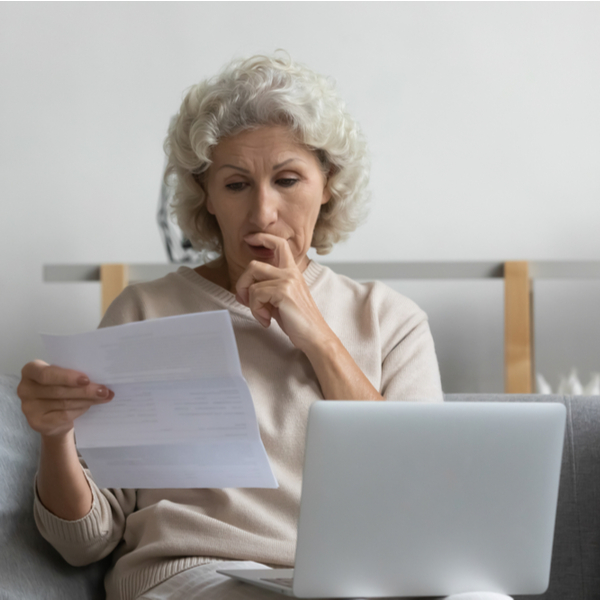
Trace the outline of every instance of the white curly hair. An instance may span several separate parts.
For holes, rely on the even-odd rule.
[[[287,53],[277,52],[272,56],[258,56],[234,60],[213,78],[204,80],[187,91],[179,112],[171,122],[164,146],[167,157],[165,183],[173,188],[172,210],[179,226],[196,250],[205,253],[222,253],[222,236],[215,217],[208,212],[202,180],[211,163],[211,151],[223,138],[263,126],[282,125],[287,126],[297,140],[314,152],[328,178],[326,185],[332,198],[322,206],[314,231],[311,245],[320,254],[328,254],[335,243],[347,238],[365,218],[368,201],[369,164],[366,143],[358,125],[346,111],[344,102],[339,98],[330,80],[291,60]]]

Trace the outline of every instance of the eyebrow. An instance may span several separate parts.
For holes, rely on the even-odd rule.
[[[297,157],[293,157],[286,160],[281,163],[274,165],[273,170],[276,170],[287,164],[292,161],[296,161],[305,162],[301,158]],[[222,169],[227,167],[241,171],[248,174],[251,172],[241,167],[229,164],[225,164],[220,167],[216,170],[218,171]]]
[[[273,167],[273,170],[279,169],[281,167],[289,163],[289,162],[296,161],[305,162],[305,161],[298,157],[293,157],[291,158],[286,160],[281,163],[278,164]]]

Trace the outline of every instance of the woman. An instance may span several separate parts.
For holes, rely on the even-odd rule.
[[[368,175],[364,142],[356,125],[326,79],[284,57],[257,57],[232,63],[215,78],[191,87],[169,131],[165,146],[169,159],[166,177],[172,178],[176,187],[174,207],[181,228],[197,249],[215,252],[219,258],[194,270],[184,267],[160,280],[129,286],[109,308],[100,326],[111,326],[137,320],[226,308],[231,314],[243,371],[251,390],[263,441],[281,488],[277,489],[188,489],[164,490],[98,489],[77,456],[72,423],[93,404],[111,401],[112,392],[81,373],[35,361],[25,366],[19,392],[29,424],[43,436],[40,465],[36,480],[35,518],[41,532],[70,563],[80,565],[99,560],[114,550],[114,564],[106,579],[107,600],[191,597],[228,597],[236,591],[248,598],[272,594],[228,580],[214,572],[226,561],[243,561],[241,565],[293,565],[307,414],[314,400],[442,400],[439,372],[426,316],[415,304],[380,283],[359,284],[313,262],[306,256],[311,245],[322,255],[355,228],[363,217]]]

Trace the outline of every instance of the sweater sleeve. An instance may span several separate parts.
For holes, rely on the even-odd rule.
[[[80,462],[92,492],[92,506],[88,514],[81,519],[70,521],[57,517],[42,504],[37,492],[37,474],[34,483],[34,519],[41,534],[63,557],[67,562],[75,566],[83,566],[104,558],[116,547],[123,537],[127,517],[136,509],[136,489],[100,489],[93,480],[85,462],[80,456]],[[138,298],[131,288],[127,289],[112,303],[101,322],[100,327],[111,326],[143,319]]]
[[[443,396],[439,368],[435,351],[434,344],[427,319],[423,312],[423,317],[389,353],[383,360],[382,369],[382,395],[389,400],[432,401],[443,401]]]
[[[378,308],[382,349],[381,393],[388,400],[429,401],[443,401],[443,396],[440,373],[435,348],[426,313],[411,300],[378,282],[373,291]]]
[[[88,514],[82,518],[74,521],[69,521],[58,517],[46,509],[40,500],[37,491],[37,476],[34,482],[34,518],[41,535],[59,552],[68,563],[74,566],[83,566],[104,558],[115,548],[122,538],[127,517],[136,507],[136,491],[131,489],[99,489],[91,478],[89,470],[83,469],[91,489],[93,498],[91,508]],[[80,459],[83,467],[85,463]]]

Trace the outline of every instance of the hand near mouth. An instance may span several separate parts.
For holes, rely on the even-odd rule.
[[[251,262],[238,280],[236,286],[236,299],[242,304],[250,308],[254,317],[265,327],[269,326],[273,317],[296,347],[306,352],[311,347],[322,342],[326,338],[334,335],[319,311],[293,255],[288,240],[268,233],[257,233],[245,236],[244,241],[252,246],[273,250],[272,264],[256,260]]]
[[[263,232],[250,234],[244,237],[244,241],[250,246],[254,248],[263,248],[272,252],[274,261],[274,265],[283,268],[297,265],[287,240],[274,234],[262,233]]]

